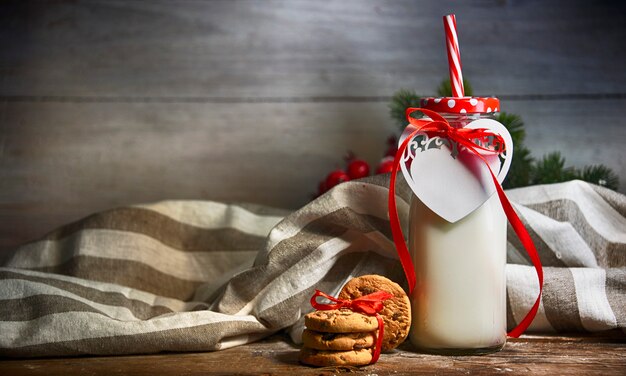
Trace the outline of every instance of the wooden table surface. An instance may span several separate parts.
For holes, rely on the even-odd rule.
[[[511,374],[554,375],[558,374],[577,375],[626,375],[626,342],[623,333],[612,332],[597,335],[547,336],[524,336],[518,339],[510,339],[503,351],[491,355],[475,356],[441,356],[420,354],[412,350],[408,342],[392,353],[383,354],[377,364],[361,368],[347,367],[314,368],[301,365],[297,361],[299,348],[290,343],[285,337],[277,335],[262,341],[217,352],[108,357],[89,357],[0,361],[0,375],[69,375],[73,374],[90,375],[222,375],[226,374],[247,375],[332,375],[341,373],[359,375],[392,375],[415,374],[427,375],[444,374]]]

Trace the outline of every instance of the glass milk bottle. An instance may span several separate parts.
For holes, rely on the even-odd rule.
[[[416,271],[416,283],[412,298],[412,324],[410,339],[413,345],[426,352],[442,354],[478,354],[499,351],[506,343],[506,243],[507,219],[496,193],[477,209],[455,223],[450,223],[436,214],[414,195],[411,202],[409,222],[409,248]],[[479,100],[467,98],[430,98],[422,101],[422,107],[438,112],[454,127],[462,127],[474,120],[493,117],[500,105],[496,98],[479,98]],[[450,107],[446,105],[450,99],[464,99],[467,106]]]

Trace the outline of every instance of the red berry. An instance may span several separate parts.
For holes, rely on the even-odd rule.
[[[349,181],[351,179],[350,178],[344,171],[340,170],[336,170],[332,172],[326,177],[325,181],[325,185],[327,190],[332,188],[337,185],[345,181]]]
[[[369,164],[362,160],[356,159],[352,159],[349,163],[347,167],[347,175],[352,179],[357,179],[369,176],[370,168]]]
[[[394,158],[390,156],[385,156],[381,161],[377,168],[376,173],[376,174],[380,174],[392,172],[393,170],[393,166]]]

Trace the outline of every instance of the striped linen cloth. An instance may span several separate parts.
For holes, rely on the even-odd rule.
[[[203,201],[169,201],[121,208],[99,213],[61,228],[42,239],[1,255],[0,266],[0,355],[18,357],[98,354],[102,355],[217,350],[248,343],[284,329],[299,343],[304,314],[311,310],[309,299],[316,287],[334,295],[350,277],[377,272],[402,283],[404,278],[391,238],[386,204],[389,176],[380,175],[362,180],[344,183],[294,213],[252,205],[232,205]],[[579,181],[565,183],[531,187],[507,191],[536,244],[545,266],[545,286],[542,304],[530,330],[540,333],[626,329],[626,196]],[[530,308],[538,290],[535,272],[515,237],[509,235],[507,277],[508,326],[513,328]],[[406,185],[398,184],[399,213],[406,218],[410,193]]]

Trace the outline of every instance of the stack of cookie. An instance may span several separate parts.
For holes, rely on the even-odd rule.
[[[310,313],[305,316],[305,329],[302,336],[304,345],[300,353],[300,361],[305,364],[317,366],[366,365],[371,362],[378,325],[376,317],[364,315],[345,309],[338,310],[323,310]],[[388,351],[397,347],[405,340],[409,332],[411,321],[410,301],[402,288],[394,282],[380,275],[366,275],[350,280],[344,287],[337,298],[344,300],[353,300],[380,290],[390,292],[394,297],[383,302],[383,308],[379,313],[384,323],[384,334],[381,347],[381,351]]]
[[[330,366],[351,365],[356,366],[369,364],[372,359],[372,348],[374,344],[374,334],[378,326],[376,318],[353,312],[349,310],[337,310],[316,311],[305,315],[305,324],[307,328],[303,333],[302,337],[304,345],[300,353],[300,359],[302,363],[315,366]]]

